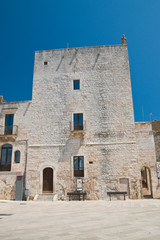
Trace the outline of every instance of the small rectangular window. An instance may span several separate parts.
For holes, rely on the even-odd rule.
[[[74,156],[74,177],[84,177],[84,156]]]
[[[15,154],[15,163],[20,163],[20,151],[16,151]]]
[[[81,113],[77,114],[74,114],[74,130],[83,130],[83,114]]]
[[[44,65],[48,65],[48,62],[46,61],[45,60]]]
[[[80,80],[73,80],[73,89],[76,90],[80,89]]]

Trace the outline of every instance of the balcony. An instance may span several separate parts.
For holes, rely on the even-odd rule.
[[[14,124],[14,126],[6,128],[5,126],[0,126],[0,141],[7,141],[5,140],[9,141],[13,141],[17,138],[18,134],[18,126],[15,126]]]
[[[86,120],[85,122],[84,120],[82,125],[75,125],[74,122],[75,121],[71,122],[70,123],[70,130],[72,135],[79,134],[84,135],[86,131]]]

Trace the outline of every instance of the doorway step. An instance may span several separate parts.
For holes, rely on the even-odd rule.
[[[52,194],[39,194],[36,198],[35,200],[38,201],[54,201],[55,194],[51,193]]]
[[[152,195],[143,195],[143,198],[146,199],[152,199],[153,198]]]

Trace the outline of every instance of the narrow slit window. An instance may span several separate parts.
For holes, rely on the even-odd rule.
[[[80,80],[73,80],[73,89],[75,90],[79,90],[80,88]]]
[[[20,151],[16,151],[15,154],[15,163],[20,163]]]

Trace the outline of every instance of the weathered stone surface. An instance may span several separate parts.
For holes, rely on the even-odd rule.
[[[42,181],[38,182],[42,177],[33,178],[32,174],[35,169],[42,175],[43,168],[51,165],[54,169],[54,192],[58,193],[60,198],[66,198],[66,192],[76,190],[76,179],[73,175],[73,156],[84,156],[84,169],[83,188],[87,193],[87,199],[102,199],[106,197],[106,192],[110,190],[119,190],[119,178],[128,178],[130,182],[133,179],[139,182],[139,174],[137,171],[137,161],[134,128],[134,121],[129,68],[127,47],[122,45],[118,46],[108,46],[58,50],[37,52],[35,54],[35,59],[33,93],[33,99],[31,107],[32,122],[30,124],[30,131],[27,182],[31,184],[31,196],[42,192]],[[86,127],[84,135],[79,134],[75,135],[71,135],[70,123],[73,122],[73,113],[83,113],[85,123]],[[73,79],[80,79],[80,90],[73,90]],[[130,191],[131,197],[139,197],[138,188]],[[43,65],[46,60],[49,65]],[[90,160],[94,164],[89,164]]]
[[[146,123],[142,122],[144,123],[136,123],[136,131],[137,147],[138,157],[138,161],[139,173],[143,167],[147,167],[150,171],[151,177],[151,183],[152,189],[151,189],[153,197],[160,197],[160,187],[158,183],[157,173],[156,168],[156,152],[158,151],[155,151],[155,140],[152,129],[152,123]],[[143,190],[141,187],[141,195]]]
[[[28,127],[29,121],[29,117],[27,117],[27,113],[31,103],[30,101],[24,101],[22,102],[9,102],[11,103],[4,102],[0,104],[0,111],[1,115],[0,116],[0,147],[2,150],[2,146],[6,144],[11,144],[12,146],[11,171],[4,172],[0,171],[0,199],[15,199],[15,192],[16,176],[19,175],[24,175],[25,171],[27,154],[28,148],[28,136],[29,132]],[[8,114],[14,114],[14,121],[13,125],[18,127],[17,128],[17,134],[14,139],[12,136],[4,134],[5,127],[5,115]],[[15,153],[16,151],[20,151],[20,163],[15,163]]]

